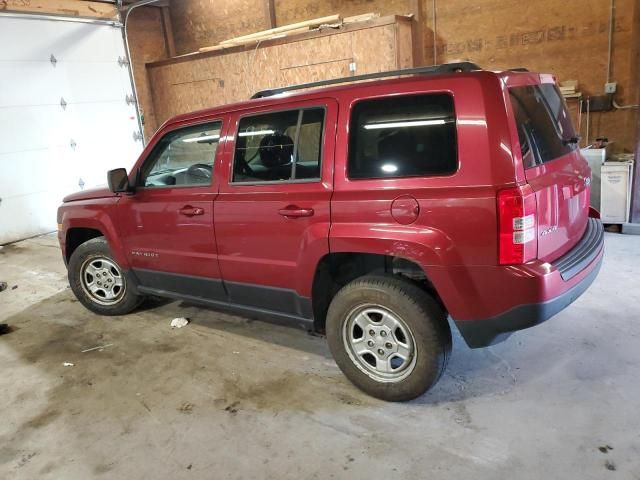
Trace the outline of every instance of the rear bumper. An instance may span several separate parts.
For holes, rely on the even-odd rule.
[[[535,301],[520,304],[494,316],[478,320],[453,320],[470,348],[481,348],[504,341],[511,333],[537,325],[547,320],[568,306],[587,290],[596,277],[600,269],[603,257],[604,237],[602,223],[596,219],[590,219],[588,228],[583,238],[571,251],[551,264],[543,264],[529,270],[529,272],[547,272],[542,275],[533,275],[529,278],[530,284],[530,295]],[[509,287],[508,282],[501,292],[504,297],[509,295]]]

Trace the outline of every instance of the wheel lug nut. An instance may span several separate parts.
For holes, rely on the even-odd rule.
[[[387,336],[387,332],[383,330],[383,331],[380,332],[380,334],[382,337],[386,337]]]
[[[367,343],[369,347],[373,347],[374,346],[374,342],[370,340],[370,341],[367,342]]]
[[[378,354],[380,355],[384,355],[384,350],[382,349],[378,349]]]
[[[389,342],[388,341],[385,345],[385,346],[387,349],[391,349],[392,348],[392,344]]]
[[[371,336],[375,336],[375,332],[372,328],[370,331],[369,329],[369,333]]]

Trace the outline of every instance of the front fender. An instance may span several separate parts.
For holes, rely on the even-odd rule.
[[[116,261],[123,269],[128,270],[129,266],[122,243],[119,238],[115,223],[115,208],[119,200],[118,197],[80,201],[76,201],[69,205],[63,204],[59,210],[58,218],[60,237],[60,242],[64,249],[64,244],[68,231],[73,228],[85,228],[97,230],[101,232],[109,244],[111,253]]]

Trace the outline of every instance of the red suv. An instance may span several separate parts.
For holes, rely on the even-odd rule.
[[[74,294],[88,309],[104,316],[132,312],[147,295],[157,295],[297,324],[325,334],[336,363],[353,383],[371,395],[388,400],[406,400],[421,395],[442,376],[452,345],[448,316],[471,348],[488,346],[506,338],[511,332],[539,324],[566,307],[587,289],[599,271],[603,255],[603,229],[596,212],[589,209],[590,169],[579,151],[574,127],[552,76],[519,70],[492,72],[464,63],[366,75],[259,92],[249,101],[178,116],[162,125],[128,175],[124,168],[108,172],[109,188],[79,192],[66,197],[58,212],[59,238]],[[309,90],[335,82],[343,85]]]

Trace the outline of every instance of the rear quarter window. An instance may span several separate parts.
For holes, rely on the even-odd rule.
[[[534,167],[560,157],[578,148],[576,134],[563,98],[555,85],[551,84],[542,84],[509,88],[509,95],[515,118],[524,166],[526,168]]]
[[[358,101],[351,111],[348,166],[348,177],[352,179],[365,179],[445,175],[453,173],[457,170],[457,150],[456,125],[453,98],[448,94],[426,94]]]

